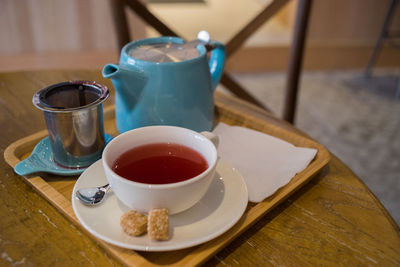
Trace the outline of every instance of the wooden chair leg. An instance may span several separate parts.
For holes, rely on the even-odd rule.
[[[244,27],[226,44],[227,57],[231,56],[235,51],[239,49],[248,38],[268,20],[280,10],[290,0],[274,0],[266,7],[255,17]]]
[[[398,3],[398,0],[392,0],[390,3],[386,13],[385,19],[379,36],[376,43],[374,48],[369,58],[367,66],[365,70],[365,76],[370,78],[371,74],[371,70],[372,68],[375,64],[377,60],[379,54],[382,48],[383,43],[384,39],[388,37],[388,33],[393,17],[396,7]]]
[[[227,58],[231,55],[260,27],[283,7],[289,0],[274,0],[249,23],[232,38],[227,44]],[[150,25],[162,35],[175,36],[180,36],[176,33],[150,12],[146,6],[137,0],[113,0],[116,1],[121,1],[128,6],[140,17],[147,23]],[[243,99],[264,109],[268,110],[264,104],[259,101],[249,93],[228,74],[225,71],[221,79],[221,84],[222,84],[235,95]],[[299,50],[294,50],[293,54],[297,56],[297,61],[301,60],[302,52],[302,48]],[[118,11],[113,12],[116,16],[121,13]],[[300,37],[299,42],[300,43],[305,42]],[[300,70],[298,67],[297,72],[297,77]],[[122,42],[127,43],[126,39],[122,41],[118,43]],[[308,17],[308,13],[306,14],[306,20]],[[296,74],[291,76],[296,77]],[[117,31],[121,31],[118,28]],[[296,82],[293,84],[297,84],[297,80]]]
[[[136,0],[124,0],[127,5],[140,17],[146,22],[160,33],[160,34],[172,36],[180,36],[177,34],[166,25],[162,22],[149,11],[145,5],[140,2]],[[243,99],[264,109],[268,109],[259,101],[251,95],[239,84],[225,72],[224,73],[221,79],[221,84],[222,84],[235,95]],[[280,1],[289,1],[287,0],[277,0]]]
[[[154,15],[150,12],[148,8],[138,0],[123,0],[127,6],[129,6],[131,9],[133,11],[139,16],[147,23],[150,25],[161,34],[163,35],[170,36],[180,36],[176,33],[166,25]]]
[[[267,6],[255,17],[233,37],[226,45],[226,58],[230,57],[235,51],[239,49],[248,38],[268,20],[279,11],[282,7],[286,5],[289,0],[274,0]],[[251,103],[268,111],[271,111],[265,105],[249,93],[238,83],[228,74],[225,71],[221,79],[221,83],[230,91],[235,95]]]
[[[236,96],[253,104],[257,106],[270,112],[272,111],[269,109],[262,103],[253,96],[250,94],[228,74],[224,72],[221,78],[221,84],[223,85]]]
[[[299,0],[298,4],[295,27],[294,32],[292,44],[290,52],[289,62],[286,91],[285,98],[284,110],[284,114],[283,118],[290,123],[294,123],[296,107],[297,103],[297,99],[299,79],[300,74],[302,65],[303,54],[309,16],[312,4],[312,0]]]
[[[111,10],[117,37],[118,47],[118,52],[120,52],[123,47],[126,43],[130,42],[131,38],[128,26],[126,15],[124,9],[124,7],[123,0],[110,0],[110,2]]]

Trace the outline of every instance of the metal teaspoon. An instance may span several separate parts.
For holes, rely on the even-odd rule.
[[[109,189],[111,185],[107,184],[99,187],[95,187],[78,189],[75,194],[78,199],[84,204],[89,206],[98,204],[103,200],[105,195]]]

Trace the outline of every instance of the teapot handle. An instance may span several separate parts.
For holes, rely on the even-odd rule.
[[[224,45],[223,44],[216,41],[211,40],[208,45],[215,46],[215,47],[211,52],[209,63],[209,65],[212,81],[212,87],[214,91],[219,82],[223,73],[223,71],[225,63],[226,50]]]

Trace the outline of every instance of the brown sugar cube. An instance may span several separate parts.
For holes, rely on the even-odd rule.
[[[122,215],[120,219],[120,224],[124,231],[128,234],[134,236],[138,236],[143,234],[146,233],[147,227],[147,221],[148,219],[146,215],[138,212],[134,210],[130,210]]]
[[[170,239],[169,238],[169,225],[168,210],[164,208],[160,209],[154,209],[149,212],[148,219],[148,234],[151,239],[161,241]]]

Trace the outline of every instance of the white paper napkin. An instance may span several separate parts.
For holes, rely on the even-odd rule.
[[[298,173],[305,169],[317,153],[316,149],[296,147],[290,143],[269,135],[253,130],[237,126],[229,126],[223,123],[219,123],[213,132],[219,136],[219,140],[218,153],[220,157],[233,165],[243,176],[247,186],[249,194],[249,201],[254,202],[259,202],[271,195],[281,187],[285,185]]]

